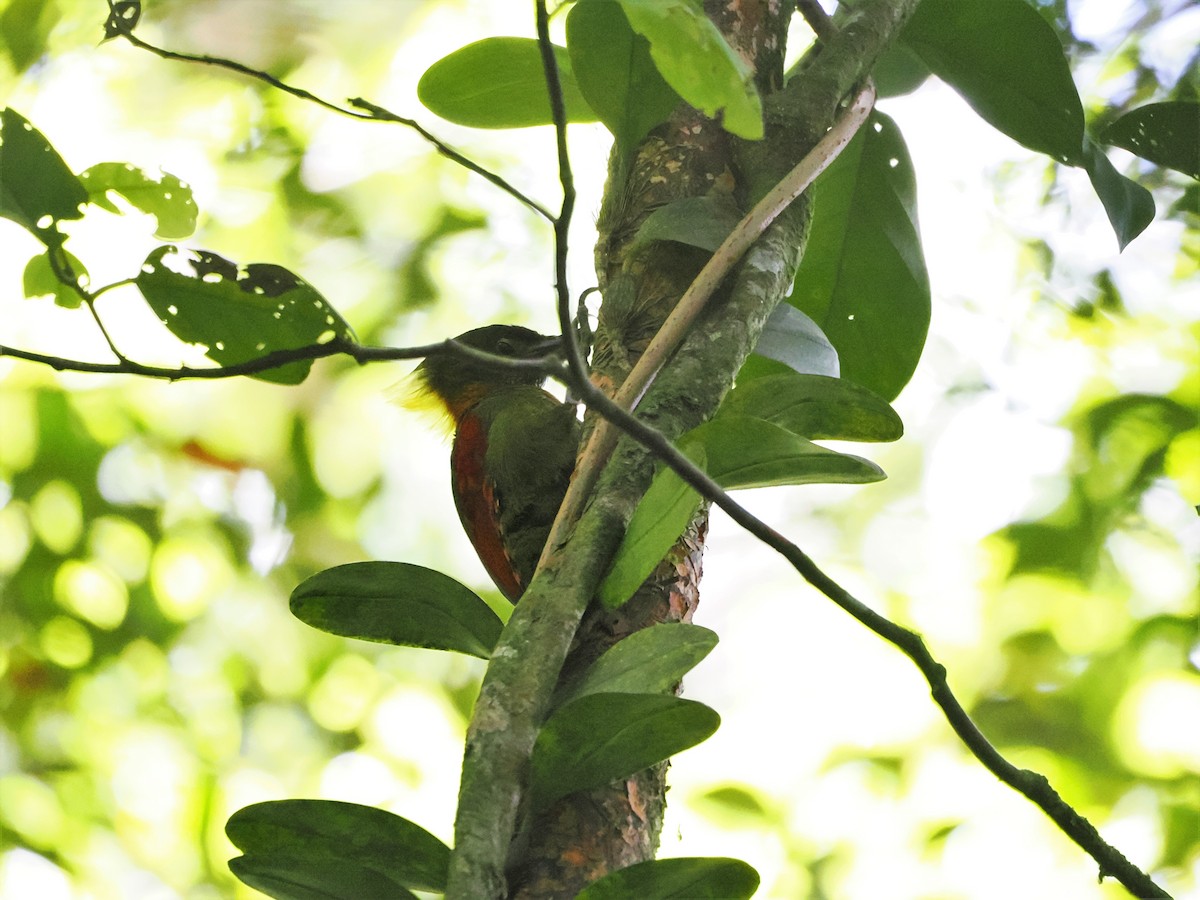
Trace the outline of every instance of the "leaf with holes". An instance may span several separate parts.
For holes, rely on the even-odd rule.
[[[758,888],[761,879],[755,869],[741,860],[719,857],[685,857],[645,861],[613,872],[589,885],[576,896],[575,900],[749,900]]]
[[[407,890],[444,891],[450,853],[445,844],[417,824],[381,809],[348,802],[308,799],[292,799],[259,803],[237,810],[225,825],[229,840],[246,855],[230,861],[231,870],[246,883],[277,898],[345,898],[408,896]]]
[[[465,46],[434,63],[421,77],[417,86],[418,99],[432,112],[448,121],[471,127],[492,129],[515,128],[549,124],[553,122],[541,55],[537,42],[533,39],[513,37],[491,37]],[[596,115],[581,94],[572,72],[570,58],[565,48],[555,46],[554,50],[567,122],[596,121]]]
[[[1110,125],[1101,136],[1104,142],[1127,150],[1158,165],[1174,169],[1200,180],[1200,103],[1176,101],[1148,104],[1126,113]]]
[[[166,239],[180,239],[191,235],[195,228],[198,210],[190,187],[175,176],[164,172],[156,178],[127,163],[102,163],[89,168],[78,177],[88,192],[92,203],[111,212],[121,212],[108,196],[109,192],[118,194],[140,211],[156,217],[156,236]]]
[[[532,805],[541,810],[567,794],[600,786],[634,774],[706,739],[719,727],[720,716],[712,709],[697,702],[656,694],[597,693],[581,697],[558,709],[540,729],[530,761]]]
[[[49,254],[56,253],[63,254],[67,264],[80,285],[85,288],[89,282],[89,277],[86,267],[73,255],[60,248],[48,248],[47,251],[30,259],[23,272],[23,292],[27,298],[52,296],[56,305],[69,309],[78,308],[82,302],[82,296],[63,282],[55,272]]]
[[[342,636],[391,644],[454,651],[488,659],[501,631],[502,622],[486,603],[468,588],[442,572],[407,563],[376,561],[346,564],[319,572],[295,587],[290,598],[291,613],[311,627]]]
[[[287,269],[273,264],[257,263],[241,266],[208,251],[163,246],[150,253],[135,282],[156,314],[174,335],[185,342],[204,345],[208,356],[223,366],[253,360],[271,352],[298,348],[353,336],[348,324],[313,287]],[[280,384],[299,384],[311,369],[311,361],[296,361],[252,376]]]
[[[86,190],[45,137],[15,110],[6,107],[0,114],[0,215],[21,225],[49,247],[61,246],[66,237],[57,230],[57,221],[82,218],[80,207],[88,198]]]
[[[842,377],[866,387],[887,400],[895,398],[914,372],[925,342],[931,311],[930,288],[918,230],[913,167],[900,132],[891,118],[876,112],[814,186],[814,215],[809,242],[799,268],[790,302],[812,318],[837,350]]]

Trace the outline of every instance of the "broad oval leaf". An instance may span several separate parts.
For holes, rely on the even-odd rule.
[[[634,33],[619,5],[611,0],[588,0],[576,4],[568,15],[566,25],[567,41],[573,72],[581,94],[613,136],[621,158],[627,159],[640,140],[656,125],[664,121],[681,101],[680,97],[663,79],[650,56],[649,45],[645,38]]]
[[[779,303],[772,312],[765,323],[753,352],[781,363],[798,373],[820,375],[836,378],[840,375],[840,364],[837,351],[820,327],[805,313],[787,303]]]
[[[793,373],[764,376],[738,383],[726,397],[718,411],[718,416],[731,415],[749,416],[768,421],[808,440],[895,441],[903,435],[903,422],[888,403],[867,389],[843,379]]]
[[[837,350],[842,376],[872,390],[886,400],[894,399],[910,378],[922,353],[930,318],[930,288],[919,236],[912,164],[898,128],[889,117],[876,112],[814,186],[814,216],[808,244],[800,265],[790,301],[813,319]]]
[[[701,503],[699,495],[672,471],[664,469],[657,473],[632,515],[610,568],[598,589],[598,595],[607,607],[616,608],[628,600],[659,563],[694,517]],[[692,462],[704,468],[704,449],[699,443],[680,447]]]
[[[1119,118],[1105,129],[1102,138],[1106,143],[1123,148],[1155,164],[1174,169],[1200,180],[1200,102],[1173,101],[1149,104],[1130,111]]]
[[[649,41],[651,57],[663,78],[683,99],[712,118],[721,113],[723,126],[728,132],[753,141],[762,138],[764,131],[761,101],[748,66],[729,45],[698,4],[687,0],[618,0],[631,28]]]
[[[553,122],[541,54],[536,40],[516,37],[490,37],[462,47],[433,64],[420,78],[417,88],[418,98],[432,112],[448,121],[471,127],[494,129],[517,128],[549,124]],[[583,97],[573,75],[569,56],[565,48],[554,46],[567,122],[596,121],[597,117]]]
[[[1094,189],[1100,199],[1118,240],[1121,251],[1150,224],[1155,214],[1155,204],[1152,196],[1148,190],[1118,172],[1101,148],[1089,139],[1086,145],[1086,155],[1085,167]]]
[[[359,863],[333,859],[316,859],[311,856],[292,856],[285,854],[247,854],[228,860],[230,871],[245,884],[276,900],[359,900],[370,897],[385,897],[391,900],[416,900],[416,895],[384,874]]]
[[[0,114],[0,215],[21,225],[49,247],[60,246],[66,237],[57,230],[56,223],[61,220],[82,218],[81,206],[88,201],[87,191],[46,138],[13,108],[5,108]]]
[[[890,46],[878,59],[872,72],[879,98],[886,98],[900,96],[911,93],[923,84],[931,74],[929,69],[911,49],[899,42]]]
[[[1084,113],[1066,55],[1051,25],[1025,0],[988,0],[982,3],[959,0],[922,0],[902,33],[901,43],[916,53],[929,69],[956,90],[984,120],[1023,145],[1070,165],[1083,164]]]
[[[315,628],[341,636],[390,644],[453,651],[488,659],[504,625],[494,611],[470,589],[441,572],[408,563],[373,561],[341,565],[315,574],[296,587],[290,596],[290,609],[297,618]]]
[[[204,345],[208,356],[224,366],[244,362],[278,350],[292,349],[352,336],[349,325],[318,292],[298,276],[275,264],[257,263],[241,266],[208,251],[163,246],[149,254],[135,282],[160,320],[182,341]],[[307,376],[312,361],[298,361],[256,374],[256,378],[282,384],[299,384]]]
[[[741,860],[719,857],[687,857],[646,861],[612,872],[588,886],[576,896],[576,900],[747,900],[753,896],[760,883],[760,877],[755,869]]]
[[[275,897],[299,897],[318,896],[355,898],[392,895],[370,891],[355,893],[343,892],[360,882],[430,891],[444,891],[451,850],[432,834],[411,821],[378,808],[340,801],[305,799],[291,799],[253,804],[236,811],[226,823],[226,833],[232,843],[245,854],[240,864],[246,874],[285,886],[332,891],[326,894],[272,893]],[[231,862],[234,873],[252,886],[267,890],[245,877]],[[346,881],[347,874],[357,869],[363,873]]]
[[[583,696],[559,708],[540,729],[530,761],[532,805],[541,810],[566,794],[601,786],[636,773],[706,739],[719,727],[720,717],[714,710],[698,702],[656,694],[597,693]]]
[[[157,178],[129,164],[112,162],[95,165],[80,174],[80,180],[88,192],[91,202],[111,212],[120,212],[119,208],[107,197],[110,191],[121,196],[138,210],[156,217],[156,236],[169,240],[185,238],[194,232],[198,212],[190,186],[175,176],[162,171]]]
[[[730,414],[718,417],[688,432],[681,441],[703,443],[708,473],[726,490],[819,483],[867,483],[881,480],[887,476],[876,464],[862,458],[821,447],[772,423],[757,418]]]
[[[592,693],[662,693],[672,691],[686,673],[708,655],[719,641],[714,631],[688,623],[660,623],[629,635],[607,650],[586,672],[581,681],[566,693],[563,702]]]

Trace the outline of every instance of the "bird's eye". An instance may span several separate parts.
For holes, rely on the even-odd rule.
[[[516,349],[512,342],[509,340],[503,338],[497,341],[496,350],[497,354],[509,356],[515,355]]]

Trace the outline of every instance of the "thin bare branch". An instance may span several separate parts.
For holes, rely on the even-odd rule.
[[[569,248],[569,232],[576,196],[567,143],[566,114],[557,63],[549,36],[549,18],[545,3],[540,0],[536,4],[536,22],[538,41],[549,97],[556,138],[557,161],[563,198],[560,212],[554,223],[555,247],[555,274],[556,310],[563,339],[562,348],[568,365],[575,378],[588,379],[587,365],[578,343],[572,318],[571,297],[567,276],[567,267]]]
[[[413,119],[401,116],[362,98],[348,99],[348,106],[343,106],[320,97],[305,89],[288,84],[266,72],[226,58],[168,50],[145,41],[133,33],[133,25],[123,19],[113,10],[108,21],[110,30],[138,48],[165,59],[225,69],[265,83],[287,94],[317,105],[332,112],[369,122],[387,122],[401,125],[413,130],[436,149],[439,154],[487,180],[553,224],[555,217],[545,207],[522,192],[503,178],[471,160],[435,136]],[[113,7],[113,0],[109,0],[110,11]]]
[[[494,355],[451,339],[432,344],[409,347],[383,347],[362,345],[348,338],[335,338],[325,343],[278,350],[239,363],[201,368],[187,366],[167,367],[145,365],[126,358],[114,363],[100,363],[64,358],[8,346],[0,345],[0,358],[7,357],[45,365],[60,371],[73,371],[104,374],[124,374],[175,381],[189,379],[213,380],[254,375],[296,362],[310,361],[342,355],[348,356],[361,365],[373,362],[410,360],[442,355],[456,355],[492,364],[499,368],[540,370],[549,377],[564,378],[562,367],[556,355],[538,359],[520,359]]]

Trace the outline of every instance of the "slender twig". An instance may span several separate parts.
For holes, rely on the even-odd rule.
[[[288,84],[266,72],[227,58],[169,50],[147,42],[134,34],[132,26],[114,14],[109,20],[112,29],[132,45],[164,59],[222,68],[268,84],[278,90],[336,113],[364,121],[385,122],[403,125],[413,130],[436,149],[439,154],[487,180],[552,223],[555,217],[545,207],[529,197],[503,178],[481,166],[443,142],[414,120],[399,115],[361,98],[348,99],[348,106],[343,106],[320,97],[305,89]]]
[[[94,301],[90,298],[83,301],[85,305],[98,328],[110,351],[120,362],[125,363],[127,358],[124,355],[117,347],[107,328],[104,324],[95,307]]]
[[[99,294],[91,292],[81,284],[79,275],[75,272],[65,251],[61,244],[49,247],[47,257],[52,272],[58,281],[77,295],[90,314],[112,354],[122,363],[126,362],[126,357],[119,350],[95,307],[95,301]],[[111,285],[102,290],[111,289]]]
[[[558,169],[563,198],[560,212],[554,223],[555,251],[555,277],[556,307],[562,339],[562,348],[569,368],[576,379],[588,380],[587,364],[576,339],[567,273],[569,231],[576,195],[567,144],[566,117],[560,77],[549,34],[549,18],[545,3],[540,0],[535,4],[538,41],[555,129]]]
[[[382,347],[362,345],[349,338],[337,337],[325,343],[278,350],[238,363],[201,368],[187,366],[167,367],[145,365],[126,358],[114,363],[98,363],[64,358],[8,346],[0,345],[0,358],[9,357],[45,365],[60,371],[74,371],[98,374],[124,374],[175,381],[189,379],[215,380],[240,376],[250,376],[293,363],[346,355],[361,365],[373,362],[409,360],[442,355],[455,355],[470,358],[502,368],[515,369],[537,369],[552,377],[564,378],[562,367],[556,356],[537,359],[521,359],[494,355],[451,339],[432,344],[409,347]]]

